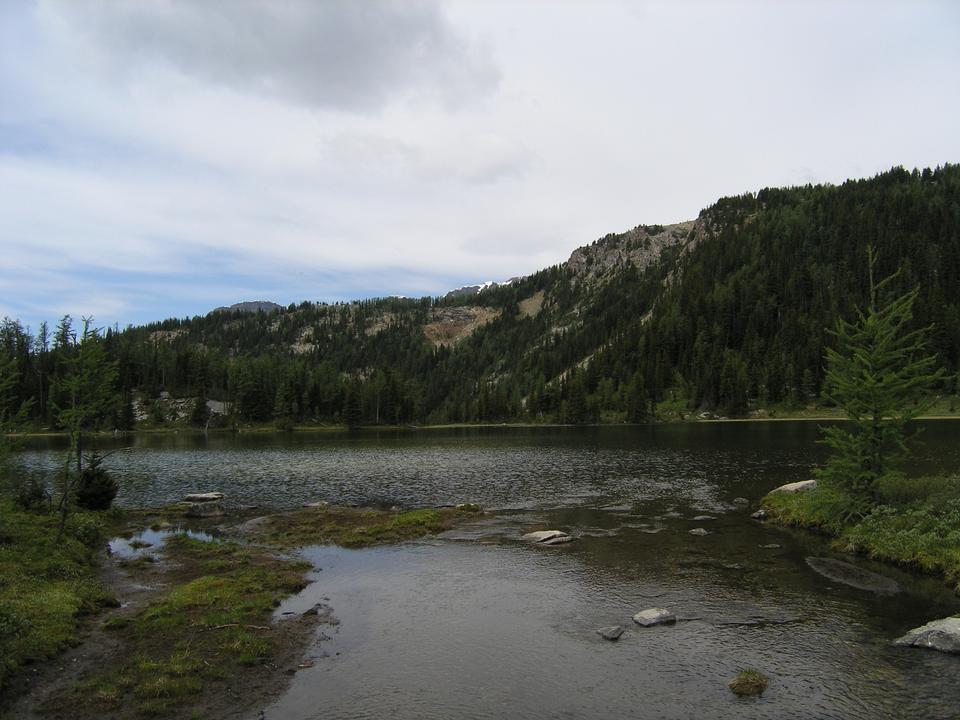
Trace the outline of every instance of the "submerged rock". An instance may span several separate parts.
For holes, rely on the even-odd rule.
[[[601,635],[605,640],[614,641],[618,640],[624,632],[626,628],[619,626],[613,626],[601,628],[597,630],[597,633]]]
[[[699,522],[708,521],[712,521],[716,519],[714,516],[708,515],[699,515],[692,518],[693,521]]]
[[[762,549],[779,549],[782,547],[780,544],[774,543],[771,543],[758,546]]]
[[[184,511],[185,516],[195,518],[200,518],[217,517],[224,514],[224,510],[220,502],[212,501],[205,501],[201,502],[190,502]]]
[[[813,479],[785,484],[770,491],[770,493],[781,493],[792,494],[814,489],[817,487],[817,481]]]
[[[748,505],[750,501],[744,497],[735,497],[732,502],[736,505]]]
[[[527,543],[548,545],[561,544],[573,540],[573,538],[563,531],[555,530],[544,530],[540,531],[536,531],[523,535],[521,539]]]
[[[752,513],[750,517],[757,520],[766,520],[768,517],[768,512],[765,508],[761,508],[753,513]]]
[[[677,619],[675,614],[663,608],[650,608],[639,612],[633,616],[634,622],[644,627],[649,627],[661,624],[668,624],[675,623]]]
[[[203,493],[195,493],[187,494],[184,498],[184,502],[201,503],[219,501],[225,498],[225,494],[221,492],[207,492]]]
[[[694,528],[689,530],[689,534],[700,536],[705,536],[711,533],[704,528]]]
[[[951,617],[934,621],[910,631],[900,638],[894,641],[894,645],[927,648],[947,653],[960,654],[960,617]]]
[[[894,594],[900,592],[901,588],[897,582],[890,578],[864,569],[851,564],[829,558],[808,557],[805,562],[817,573],[831,580],[859,589],[880,594]]]

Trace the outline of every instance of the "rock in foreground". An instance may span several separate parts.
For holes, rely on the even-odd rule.
[[[960,654],[960,617],[951,617],[934,621],[910,631],[900,638],[894,641],[894,645],[927,648],[947,653]]]
[[[659,608],[651,608],[639,612],[633,616],[634,622],[644,627],[650,627],[655,625],[675,623],[677,618],[675,614],[665,609]]]

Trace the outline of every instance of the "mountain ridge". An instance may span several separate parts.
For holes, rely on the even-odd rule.
[[[953,378],[960,363],[960,166],[949,165],[909,172],[901,168],[844,184],[769,188],[719,199],[690,221],[668,225],[640,225],[572,250],[568,260],[524,277],[468,293],[416,299],[390,297],[331,304],[304,302],[263,312],[234,312],[163,321],[108,334],[107,343],[118,367],[125,396],[201,396],[227,403],[233,422],[403,423],[496,421],[635,422],[654,417],[666,403],[673,415],[711,410],[732,416],[778,406],[800,407],[818,396],[823,377],[823,351],[836,317],[850,317],[867,293],[866,247],[872,245],[880,255],[880,276],[901,270],[891,291],[919,288],[914,325],[935,325],[931,345]],[[37,416],[48,417],[55,398],[38,394]],[[953,379],[941,391],[957,393]],[[25,379],[37,370],[25,365]]]

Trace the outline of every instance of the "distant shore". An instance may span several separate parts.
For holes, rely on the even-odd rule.
[[[578,424],[519,422],[457,423],[384,425],[364,425],[353,428],[344,425],[322,424],[306,424],[285,428],[279,428],[269,423],[205,429],[186,425],[176,426],[140,428],[124,431],[97,431],[89,434],[98,437],[116,437],[136,435],[193,434],[207,433],[216,435],[237,434],[306,433],[338,433],[384,431],[428,431],[454,429],[487,429],[498,428],[531,429],[539,428],[636,427],[663,425],[699,424],[759,423],[808,421],[813,422],[842,421],[846,418],[840,414],[800,412],[794,414],[786,413],[763,417],[721,417],[701,418],[694,415],[682,418],[668,418],[653,420],[645,423],[603,422]],[[10,434],[6,437],[21,438],[63,437],[67,432],[58,430],[38,430]],[[960,421],[960,410],[952,413],[925,414],[917,417],[917,421]]]

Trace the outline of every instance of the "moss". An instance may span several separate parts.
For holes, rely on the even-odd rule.
[[[464,505],[456,508],[420,509],[400,512],[336,507],[310,508],[270,516],[251,532],[256,539],[278,547],[293,548],[311,544],[334,544],[353,548],[409,540],[450,529],[459,521],[475,516],[481,511],[477,505]]]
[[[0,512],[6,542],[0,544],[0,692],[14,673],[27,663],[48,658],[76,642],[78,625],[83,615],[97,613],[101,608],[116,605],[116,600],[108,589],[96,579],[95,549],[99,530],[105,525],[97,513],[78,513],[67,526],[67,532],[58,540],[58,517],[19,511],[7,500],[0,500]]]
[[[305,587],[304,572],[309,563],[278,558],[266,552],[226,542],[201,542],[181,535],[169,538],[163,551],[181,566],[184,580],[133,617],[111,619],[104,626],[128,643],[127,662],[75,687],[69,695],[56,701],[61,708],[77,703],[91,704],[96,710],[107,711],[131,702],[140,714],[151,716],[169,715],[171,711],[195,701],[219,683],[236,678],[243,668],[268,662],[280,643],[271,624],[272,609],[281,599]]]
[[[733,693],[740,697],[761,696],[768,686],[769,679],[764,674],[754,669],[745,669],[738,674],[734,679],[729,682],[729,687]]]

